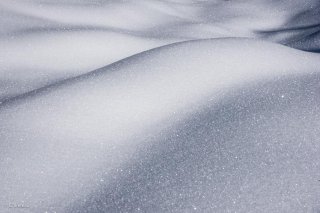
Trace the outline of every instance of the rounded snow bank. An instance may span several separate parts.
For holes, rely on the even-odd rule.
[[[228,38],[224,39],[199,40],[174,44],[144,52],[84,75],[51,85],[3,102],[0,106],[1,170],[5,172],[0,182],[0,203],[23,202],[36,212],[50,209],[60,212],[68,212],[86,208],[91,212],[96,208],[107,212],[144,210],[149,211],[186,211],[198,209],[202,211],[282,212],[309,211],[316,209],[319,196],[319,137],[320,132],[319,115],[319,75],[320,59],[318,55],[299,51],[275,44],[253,40]]]

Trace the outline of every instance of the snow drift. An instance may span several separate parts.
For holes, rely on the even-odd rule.
[[[39,212],[187,212],[192,211],[211,212],[319,212],[320,144],[319,102],[320,56],[316,53],[302,51],[291,47],[317,52],[317,16],[319,9],[317,1],[309,1],[305,4],[294,1],[290,4],[279,1],[113,1],[31,1],[0,2],[2,17],[10,13],[10,24],[2,21],[3,29],[0,33],[0,103],[0,139],[1,179],[0,211],[15,211],[11,204],[26,206],[22,211]],[[272,20],[267,17],[271,10],[276,14]],[[288,47],[270,41],[286,44]]]

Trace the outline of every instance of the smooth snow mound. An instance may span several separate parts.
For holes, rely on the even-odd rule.
[[[134,211],[138,208],[144,211],[188,211],[194,208],[205,211],[226,211],[239,209],[245,212],[259,210],[267,212],[309,210],[316,206],[318,196],[319,146],[319,104],[318,85],[320,60],[318,54],[306,53],[276,44],[247,39],[213,39],[183,42],[150,50],[89,73],[54,84],[3,102],[0,106],[1,168],[5,173],[0,182],[2,190],[0,197],[2,204],[15,200],[22,200],[30,205],[34,211],[46,210],[50,207],[57,212],[82,211],[94,212],[97,207],[101,212]]]
[[[62,1],[44,0],[1,0],[0,8],[0,101],[18,95],[28,92],[64,79],[80,75],[149,49],[176,42],[198,39],[232,37],[249,37],[276,42],[300,49],[319,52],[319,24],[320,4],[318,0],[299,1],[251,0],[234,1],[216,0],[207,1],[189,0],[174,1],[156,0],[98,0],[92,1],[84,0],[78,1],[66,0]]]
[[[243,0],[239,1],[223,0],[0,0],[0,11],[0,212],[178,212],[320,212],[320,206],[320,146],[320,55],[320,18],[320,0]]]

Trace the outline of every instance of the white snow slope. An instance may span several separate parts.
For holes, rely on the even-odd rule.
[[[226,1],[218,0],[94,0],[3,0],[0,4],[0,212],[244,212],[320,212],[320,83],[320,18],[320,2],[316,0],[301,1],[257,0]]]

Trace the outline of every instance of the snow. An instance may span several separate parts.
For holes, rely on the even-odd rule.
[[[264,0],[246,1],[166,1],[162,0],[84,1],[15,0],[0,2],[0,23],[3,27],[0,32],[0,172],[0,212],[15,212],[7,206],[26,205],[31,212],[139,212],[319,212],[320,130],[319,85],[320,57],[318,52],[318,19],[319,3],[315,1],[268,1]]]

